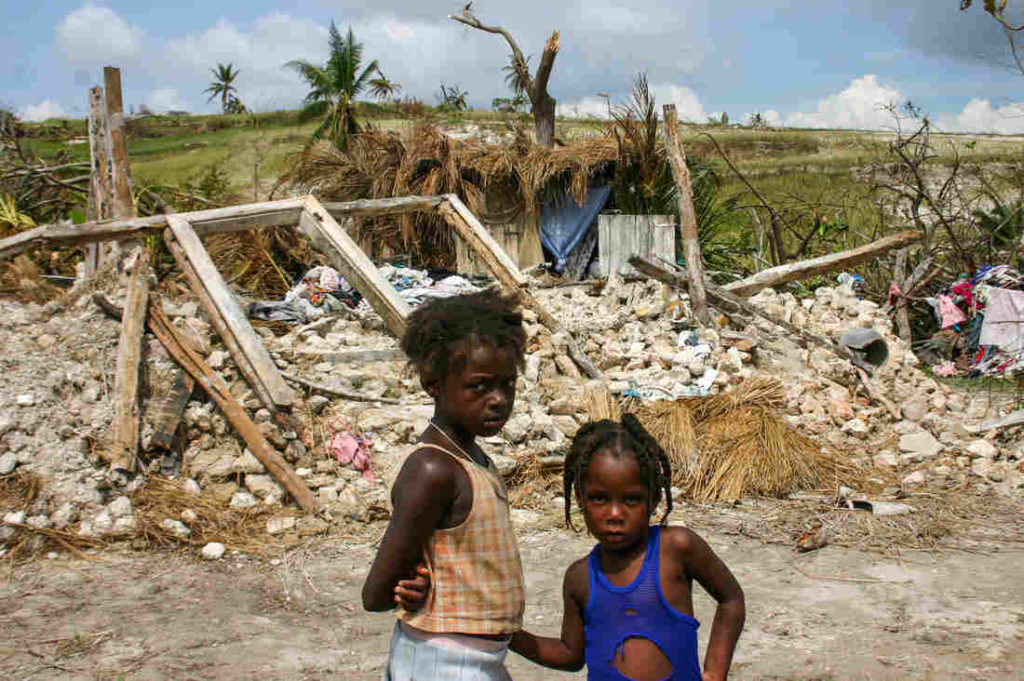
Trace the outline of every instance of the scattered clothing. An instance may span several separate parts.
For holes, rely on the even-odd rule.
[[[987,292],[988,302],[979,340],[980,345],[988,345],[995,346],[1006,352],[1012,353],[1024,350],[1024,292],[1000,288],[989,288]]]
[[[364,478],[374,483],[378,482],[372,471],[372,457],[370,449],[372,441],[364,436],[354,436],[347,430],[343,429],[333,435],[327,446],[328,452],[335,456],[339,464],[348,466],[360,472]]]
[[[950,296],[944,295],[939,295],[939,310],[942,322],[941,329],[947,329],[966,321],[966,317]]]
[[[959,373],[956,366],[951,360],[943,363],[932,366],[932,371],[935,375],[947,377],[955,376]]]

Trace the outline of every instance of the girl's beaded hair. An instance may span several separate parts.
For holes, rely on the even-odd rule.
[[[664,525],[673,507],[671,488],[671,464],[665,452],[655,439],[632,414],[624,414],[621,423],[613,420],[602,420],[588,423],[582,426],[575,437],[565,464],[564,477],[565,518],[566,526],[575,530],[571,520],[571,504],[574,493],[582,509],[587,474],[591,460],[597,451],[608,450],[618,455],[630,454],[635,457],[646,487],[650,494],[649,515],[653,514],[663,495],[666,501],[666,508],[659,523]]]

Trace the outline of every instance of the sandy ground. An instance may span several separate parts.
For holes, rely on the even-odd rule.
[[[185,554],[106,552],[95,562],[59,557],[14,569],[0,578],[0,677],[11,679],[316,679],[341,676],[349,681],[379,679],[393,622],[391,615],[362,613],[358,592],[373,553],[372,542],[325,537],[277,560],[231,555],[212,565]],[[795,555],[791,549],[735,535],[709,533],[705,536],[733,570],[747,591],[748,621],[736,655],[732,679],[1020,679],[1024,664],[1024,545],[1012,544],[983,554],[955,551],[906,553],[897,558],[829,546],[811,554]],[[537,632],[556,633],[561,617],[560,579],[567,564],[590,549],[590,539],[560,530],[523,531],[521,543],[528,588],[527,626]],[[517,681],[565,677],[510,656],[509,669]],[[714,603],[700,591],[696,603],[704,651]]]

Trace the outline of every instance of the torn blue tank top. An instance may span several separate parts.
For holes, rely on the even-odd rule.
[[[672,666],[672,674],[663,681],[701,681],[697,638],[698,620],[677,610],[668,604],[661,589],[659,565],[661,527],[651,526],[645,558],[639,574],[630,585],[619,587],[611,583],[601,569],[598,546],[594,548],[589,557],[589,599],[584,615],[585,637],[585,657],[589,681],[621,681],[630,679],[615,668],[614,658],[627,639],[636,637],[650,640],[665,654]]]

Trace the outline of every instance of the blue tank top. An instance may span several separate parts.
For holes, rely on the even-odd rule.
[[[630,679],[615,667],[614,658],[628,638],[645,638],[657,645],[669,660],[673,671],[664,681],[701,681],[697,638],[698,620],[671,607],[665,598],[660,585],[659,557],[661,527],[651,526],[645,558],[640,572],[630,585],[619,587],[609,581],[600,566],[599,547],[594,548],[589,557],[589,599],[584,615],[585,639],[585,657],[589,681],[621,681]]]

